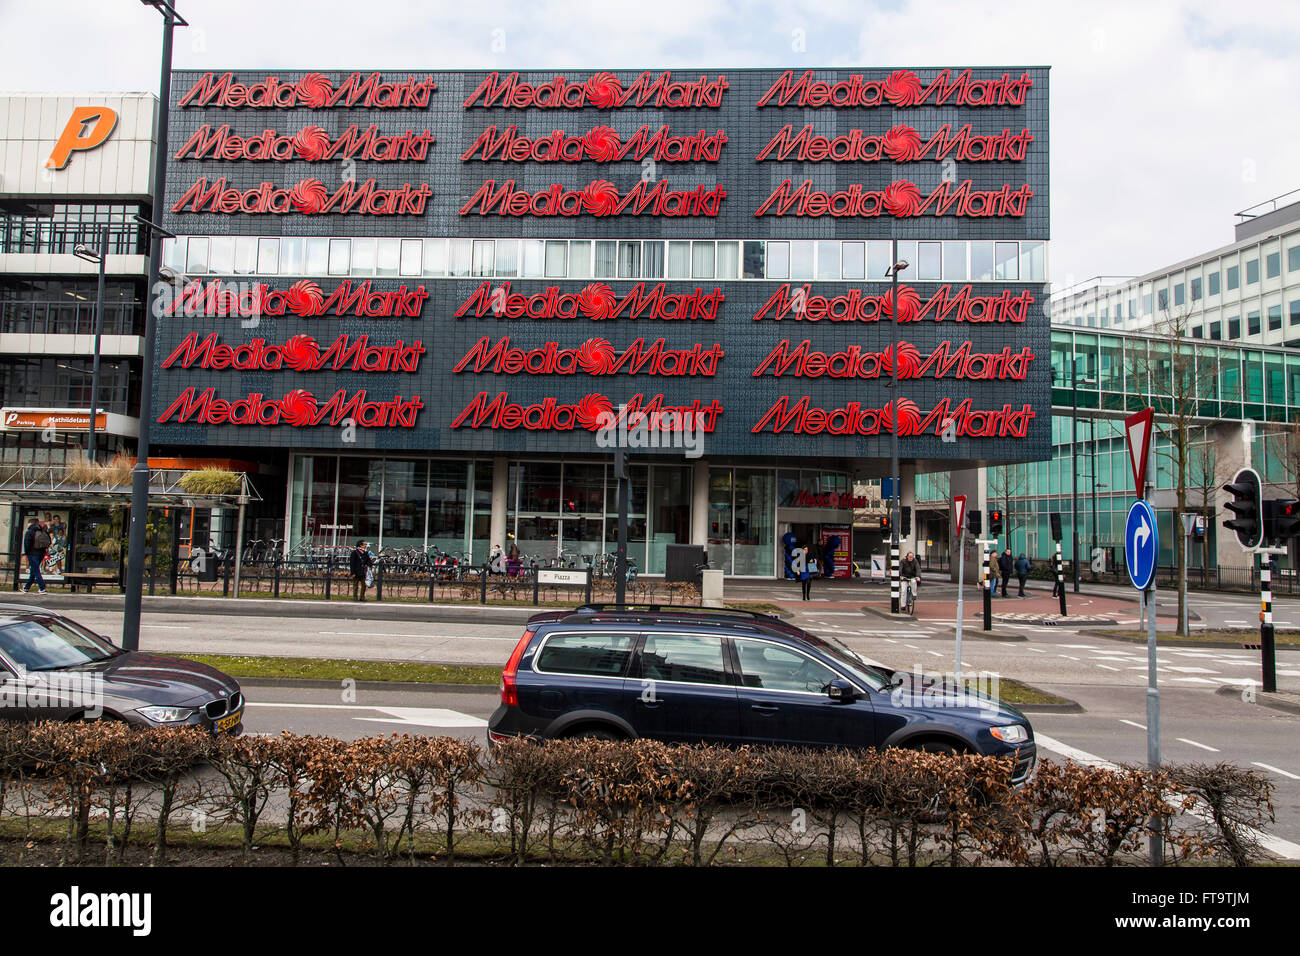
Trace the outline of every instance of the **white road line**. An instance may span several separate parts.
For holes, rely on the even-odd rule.
[[[1096,663],[1097,667],[1117,672],[1121,669],[1105,664]]]
[[[915,645],[909,644],[904,644],[905,647],[916,650],[920,650],[920,648]]]
[[[142,623],[140,626],[159,629],[192,629],[192,626],[186,625],[152,624],[154,623]]]
[[[938,652],[931,651],[927,651],[927,653],[937,657],[942,657],[943,655]]]
[[[1120,722],[1136,728],[1140,729],[1144,731],[1147,729],[1146,725],[1125,719],[1121,719]]]
[[[1251,762],[1255,765],[1293,780],[1300,780],[1300,776],[1262,762]]]
[[[1211,747],[1187,738],[1178,737],[1177,740],[1187,744],[1207,751],[1217,753],[1221,751],[1217,748]]]
[[[1237,624],[1239,625],[1243,624],[1247,624],[1248,622],[1244,620],[1227,620],[1225,619],[1224,623],[1229,624]]]
[[[1120,769],[1117,764],[1049,737],[1035,733],[1035,740],[1040,748],[1050,751],[1077,763],[1113,770]],[[1286,860],[1300,860],[1300,845],[1269,834],[1248,829],[1247,831],[1256,837],[1261,846]],[[1204,818],[1209,812],[1198,803],[1194,811]],[[1285,776],[1292,777],[1289,773],[1261,764],[1256,764],[1278,772]]]

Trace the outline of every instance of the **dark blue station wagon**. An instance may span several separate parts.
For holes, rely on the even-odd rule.
[[[1016,780],[1027,779],[1035,764],[1036,747],[1028,720],[1018,710],[986,697],[925,688],[910,675],[869,664],[848,649],[770,615],[709,609],[588,605],[572,611],[545,612],[531,617],[502,674],[501,703],[489,721],[489,743],[517,736],[552,738],[579,736],[613,739],[651,738],[668,742],[863,748],[905,747],[937,752],[1017,755]]]

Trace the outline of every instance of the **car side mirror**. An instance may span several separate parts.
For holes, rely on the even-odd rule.
[[[858,697],[856,688],[847,680],[839,678],[831,681],[827,687],[827,696],[831,701],[839,703],[850,703]]]

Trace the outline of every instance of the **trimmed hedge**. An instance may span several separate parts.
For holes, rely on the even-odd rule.
[[[123,863],[145,833],[153,864],[166,863],[169,835],[222,823],[236,836],[247,862],[261,844],[287,847],[296,863],[304,852],[333,852],[341,864],[358,849],[381,863],[474,860],[522,865],[539,862],[609,865],[717,865],[731,863],[802,865],[1143,865],[1146,840],[1157,830],[1164,836],[1168,861],[1247,865],[1261,859],[1257,829],[1273,820],[1272,785],[1264,774],[1226,764],[1171,766],[1159,772],[1042,762],[1033,780],[1018,788],[1011,786],[1012,759],[891,749],[883,752],[734,748],[572,739],[542,743],[515,739],[487,751],[460,738],[395,735],[346,741],[320,736],[217,738],[189,728],[138,730],[119,723],[31,725],[0,721],[0,821],[22,860],[40,818],[66,820],[60,860],[67,863]],[[91,831],[104,833],[102,851],[92,845]]]

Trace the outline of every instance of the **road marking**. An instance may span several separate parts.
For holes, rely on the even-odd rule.
[[[1043,649],[1031,647],[1025,649],[1032,652],[1041,653],[1045,653],[1047,652]]]
[[[367,711],[388,714],[387,718],[358,717],[354,719],[367,721],[436,727],[486,727],[488,722],[481,718],[443,708],[425,708],[393,707],[382,705],[357,705],[248,701],[247,707],[270,707],[310,709]]]
[[[1105,664],[1096,663],[1097,667],[1117,672],[1121,669]]]
[[[1247,624],[1248,622],[1244,620],[1229,620],[1225,619],[1224,623],[1229,624]]]
[[[927,653],[937,657],[942,657],[943,655],[938,652],[931,651],[927,651]]]
[[[1125,719],[1121,719],[1120,722],[1144,731],[1147,729],[1146,725],[1136,722]]]
[[[140,626],[159,629],[192,629],[192,626],[186,625],[173,625],[165,624],[143,623]]]
[[[1211,747],[1187,738],[1178,737],[1177,740],[1190,745],[1207,751],[1217,753],[1221,751],[1217,748]]]
[[[904,644],[905,647],[916,650],[920,650],[920,648],[915,645],[909,644]]]
[[[1300,780],[1300,776],[1262,762],[1251,762],[1255,765],[1293,780]]]

